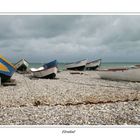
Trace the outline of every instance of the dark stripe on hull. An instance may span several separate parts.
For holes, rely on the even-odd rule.
[[[10,80],[11,77],[7,76],[3,74],[0,74],[1,80],[1,82],[5,82]]]
[[[51,74],[40,78],[45,79],[54,79],[56,76],[56,74],[54,73]]]
[[[22,72],[27,70],[27,65],[26,67],[23,63],[17,70],[18,71],[22,71]]]
[[[87,67],[86,70],[95,70],[100,66],[96,66],[94,67]]]
[[[83,71],[85,68],[85,66],[80,66],[80,67],[68,68],[66,69],[68,70],[72,70],[79,71]]]

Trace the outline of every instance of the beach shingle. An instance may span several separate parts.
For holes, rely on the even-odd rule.
[[[82,125],[84,124],[89,125],[122,124],[139,124],[140,118],[140,108],[139,104],[140,96],[140,83],[131,82],[115,81],[103,80],[99,78],[95,71],[84,72],[82,75],[71,75],[69,71],[64,71],[57,74],[57,79],[52,80],[46,79],[31,79],[30,76],[32,75],[22,75],[15,73],[13,77],[17,82],[17,86],[13,86],[5,87],[1,86],[0,89],[0,119],[0,124],[24,124],[35,125],[39,124],[54,125],[73,125],[71,124]]]

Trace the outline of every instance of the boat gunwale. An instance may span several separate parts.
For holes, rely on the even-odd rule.
[[[24,60],[25,61],[29,64],[29,62],[25,59],[20,59],[19,61],[14,64],[15,65],[17,65],[19,62]]]
[[[30,69],[30,71],[34,73],[37,72],[41,72],[42,71],[51,69],[56,68],[57,69],[56,65],[55,67],[47,68],[41,69],[43,70],[33,71]]]
[[[115,68],[111,69],[102,69],[96,70],[100,72],[100,71],[103,72],[101,71],[108,72],[114,72],[123,71],[132,70],[128,68]]]
[[[87,59],[82,59],[84,60],[78,60],[80,61],[73,62],[66,64],[66,66],[69,65],[73,64],[77,64],[83,61],[87,61]]]
[[[96,59],[98,60],[94,60],[86,63],[88,64],[99,61],[101,62],[102,59]]]

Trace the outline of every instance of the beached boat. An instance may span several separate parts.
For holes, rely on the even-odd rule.
[[[45,78],[52,79],[56,77],[57,71],[58,70],[57,67],[57,61],[54,61],[50,62],[46,64],[43,65],[43,67],[37,68],[32,68],[30,69],[34,76],[35,77],[41,78]]]
[[[81,71],[84,70],[86,65],[87,61],[86,59],[79,61],[66,65],[65,66],[66,69],[69,70],[77,70]]]
[[[97,72],[99,76],[103,79],[118,80],[127,81],[140,82],[140,68],[112,68],[114,69],[99,70],[97,71],[99,72]]]
[[[43,68],[45,67],[41,67],[39,68],[31,68],[31,72],[33,72],[34,77],[42,78],[46,78],[51,79],[55,78],[57,73],[57,68],[56,67],[48,69]]]
[[[21,72],[27,71],[28,67],[29,67],[29,63],[24,59],[22,59],[16,63],[15,66],[16,70],[19,71],[23,71]]]
[[[10,80],[10,79],[14,73],[15,72],[15,68],[13,64],[11,63],[1,55],[0,56],[0,74],[1,80],[2,82],[6,82],[6,81]]]
[[[97,59],[99,60],[91,61],[86,63],[86,70],[96,70],[101,64],[101,59]]]

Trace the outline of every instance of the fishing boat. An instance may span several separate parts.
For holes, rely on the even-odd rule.
[[[54,79],[56,77],[57,71],[58,70],[57,67],[57,61],[53,61],[48,63],[47,63],[42,66],[43,67],[37,68],[32,68],[30,69],[34,76],[35,77],[39,78],[43,78]]]
[[[14,73],[15,72],[15,68],[13,64],[11,63],[1,55],[0,56],[0,72],[1,82],[5,82],[9,80],[10,80],[10,79]]]
[[[87,61],[86,59],[79,61],[66,65],[65,66],[66,69],[69,70],[76,70],[83,71],[85,68]]]
[[[136,68],[132,67],[134,68],[117,68],[102,70],[98,70],[98,72],[97,72],[99,76],[103,79],[118,80],[123,81],[127,81],[140,82],[140,68]]]
[[[28,67],[29,67],[29,63],[24,59],[22,59],[16,63],[15,66],[16,70],[19,71],[23,72],[27,71]]]
[[[96,70],[101,64],[101,59],[97,59],[99,60],[91,61],[86,63],[86,70]]]

